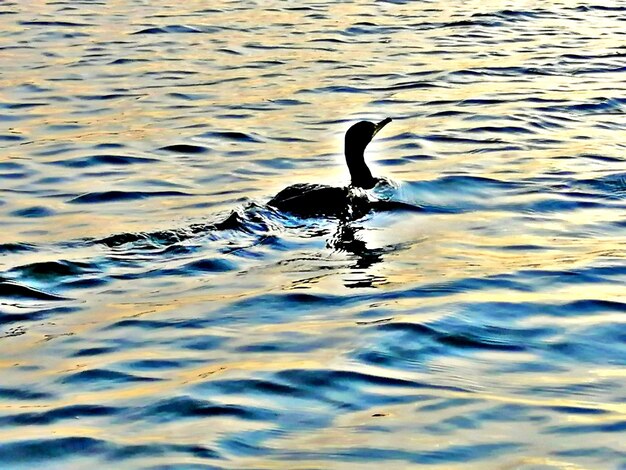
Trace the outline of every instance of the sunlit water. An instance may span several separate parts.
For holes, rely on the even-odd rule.
[[[0,468],[498,468],[623,468],[626,463],[626,164],[626,48],[626,1],[483,1],[227,2],[137,1],[25,1],[0,3],[0,348]],[[353,122],[393,117],[367,151],[374,170],[399,185],[389,196],[416,209],[375,212],[356,220],[302,219],[272,210],[264,204],[283,187],[299,181],[344,185],[349,179],[342,160],[342,135]]]

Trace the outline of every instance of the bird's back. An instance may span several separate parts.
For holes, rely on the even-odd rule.
[[[346,210],[348,203],[348,189],[344,188],[315,184],[295,184],[284,189],[268,202],[268,205],[284,212],[288,212],[295,215],[307,217],[320,216],[341,216]]]

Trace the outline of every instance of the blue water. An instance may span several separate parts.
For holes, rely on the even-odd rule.
[[[0,5],[0,370],[0,465],[1,469],[356,468],[626,469],[626,159],[626,51],[624,46],[626,2],[406,1],[355,2],[149,1],[122,2],[5,2]],[[305,182],[344,185],[350,180],[342,158],[343,134],[357,120],[393,118],[365,153],[374,173],[390,180],[366,196],[401,203],[400,207],[343,217],[300,218],[268,207],[267,202],[288,184]]]

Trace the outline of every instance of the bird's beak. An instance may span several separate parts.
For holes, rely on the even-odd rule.
[[[372,135],[372,138],[385,126],[392,121],[392,119],[388,117],[376,124],[375,129]]]

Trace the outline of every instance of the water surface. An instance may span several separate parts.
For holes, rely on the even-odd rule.
[[[3,468],[446,468],[622,468],[626,463],[626,351],[625,250],[626,221],[624,2],[429,1],[185,2],[126,2],[5,2],[0,5],[0,349],[0,456]],[[356,220],[302,219],[270,209],[265,202],[291,182],[345,184],[349,178],[341,158],[343,133],[353,122],[394,118],[367,150],[374,171],[399,185],[391,196],[417,208],[373,213]]]

